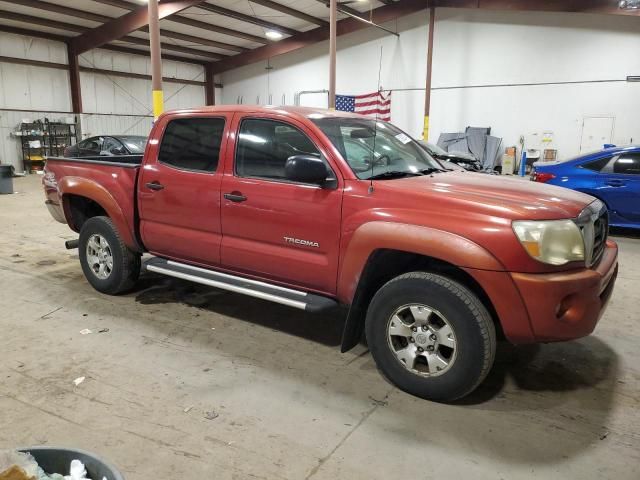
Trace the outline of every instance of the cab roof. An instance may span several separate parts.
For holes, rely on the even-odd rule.
[[[272,106],[250,105],[227,105],[204,106],[192,109],[176,110],[165,112],[166,115],[181,114],[191,114],[221,112],[264,113],[276,113],[292,117],[312,118],[324,118],[328,117],[343,118],[362,118],[362,116],[354,113],[313,107],[289,106]]]

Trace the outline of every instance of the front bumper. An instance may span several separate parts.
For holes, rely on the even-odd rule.
[[[541,274],[510,273],[527,311],[534,340],[538,342],[548,342],[568,340],[582,337],[590,334],[603,314],[613,289],[618,271],[618,248],[615,242],[608,240],[603,255],[596,268],[561,273]]]

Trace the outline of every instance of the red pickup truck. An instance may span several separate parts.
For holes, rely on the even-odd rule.
[[[47,205],[53,217],[81,235],[69,247],[79,246],[80,262],[87,280],[99,291],[114,295],[132,288],[142,269],[240,293],[312,312],[343,306],[348,308],[341,350],[345,351],[357,344],[364,334],[379,369],[402,390],[436,401],[451,401],[474,391],[492,366],[498,337],[516,344],[570,340],[590,334],[603,312],[617,276],[617,245],[608,238],[607,210],[601,201],[575,191],[513,179],[461,171],[447,171],[410,137],[391,124],[341,112],[287,107],[220,106],[165,113],[154,125],[143,157],[49,158],[43,179]],[[141,266],[141,255],[147,251],[152,256]]]

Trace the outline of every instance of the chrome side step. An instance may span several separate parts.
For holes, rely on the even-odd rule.
[[[144,262],[143,268],[148,271],[234,292],[288,306],[309,312],[318,312],[330,309],[337,306],[337,302],[329,298],[268,283],[215,271],[157,257],[154,257]]]

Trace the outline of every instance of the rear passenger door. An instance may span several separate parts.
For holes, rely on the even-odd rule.
[[[640,223],[640,152],[634,152],[632,153],[622,153],[609,164],[603,172],[602,179],[602,186],[603,198],[607,203],[610,209],[625,221],[633,223]]]
[[[216,112],[213,116],[165,118],[155,129],[161,133],[160,142],[156,143],[151,140],[146,152],[145,163],[140,174],[138,192],[141,237],[146,248],[155,255],[209,266],[219,265],[220,259],[221,228],[220,219],[220,192],[221,174],[217,172],[225,153],[226,126],[231,115]]]
[[[274,116],[238,116],[234,121],[233,130],[236,134],[235,150],[229,154],[222,185],[222,265],[230,270],[329,294],[335,292],[339,252],[342,194],[341,178],[337,177],[319,141],[301,124],[291,119]],[[288,158],[295,155],[313,155],[323,159],[327,167],[327,177],[336,180],[330,187],[290,182],[285,177],[285,164]]]

